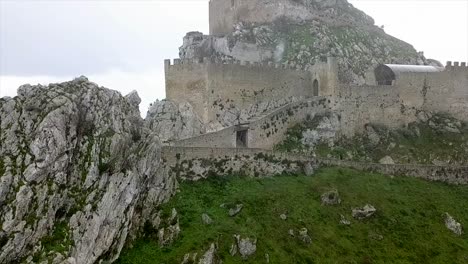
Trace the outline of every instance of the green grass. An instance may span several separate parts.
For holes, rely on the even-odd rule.
[[[167,216],[173,207],[179,211],[182,234],[172,246],[162,249],[158,247],[156,239],[149,235],[136,241],[131,249],[125,249],[117,263],[181,263],[184,254],[198,252],[202,254],[213,241],[219,244],[219,254],[225,263],[265,263],[265,253],[269,254],[271,263],[468,263],[468,235],[456,236],[445,228],[443,213],[448,212],[464,225],[468,224],[468,212],[465,207],[468,202],[468,187],[432,183],[412,178],[392,178],[376,174],[365,173],[347,169],[328,168],[320,170],[314,177],[296,176],[283,176],[265,179],[255,179],[239,177],[215,178],[194,183],[181,183],[181,192],[162,208]],[[235,234],[258,238],[257,253],[244,262],[239,256],[230,257],[229,250]],[[353,220],[351,216],[351,209],[368,203],[374,205],[378,211],[372,218],[362,221]],[[343,203],[337,207],[322,206],[320,202],[320,194],[335,188],[339,190]],[[288,235],[288,229],[298,230],[306,226],[313,241],[311,245],[306,245]],[[238,203],[244,204],[244,209],[235,217],[228,217],[227,208]],[[214,219],[214,224],[207,226],[203,225],[201,219],[202,213],[207,213]],[[339,224],[340,214],[344,215],[352,222],[351,226],[343,226]],[[289,218],[284,222],[279,216],[286,212]],[[375,235],[383,235],[383,240],[375,240]],[[228,206],[225,209],[219,206],[224,203]]]

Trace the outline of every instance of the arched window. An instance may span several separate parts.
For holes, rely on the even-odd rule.
[[[319,96],[319,83],[317,79],[315,79],[313,83],[313,96]]]

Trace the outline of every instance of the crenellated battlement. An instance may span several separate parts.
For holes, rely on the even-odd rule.
[[[256,62],[236,60],[227,60],[223,61],[212,58],[206,58],[199,59],[188,59],[184,60],[178,59],[166,59],[164,62],[165,67],[168,68],[172,66],[185,65],[235,65],[253,68],[278,69],[290,70],[303,71],[308,71],[312,68],[306,67],[306,68],[288,64],[284,63],[283,64],[279,63],[267,62]],[[319,62],[315,65],[321,65],[319,64],[327,65],[327,62]]]
[[[452,63],[452,61],[447,61],[447,63],[445,67],[447,71],[448,70],[466,70],[468,71],[467,63],[465,62],[460,62],[456,61]]]

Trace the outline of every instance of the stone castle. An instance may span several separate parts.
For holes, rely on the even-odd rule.
[[[312,175],[318,166],[348,167],[391,175],[403,175],[456,184],[468,184],[468,167],[420,164],[377,164],[338,159],[320,158],[308,154],[276,151],[273,146],[284,140],[287,130],[296,124],[321,118],[314,135],[326,140],[349,136],[366,131],[368,123],[379,123],[392,128],[405,126],[418,119],[430,124],[427,112],[445,113],[463,121],[468,121],[468,70],[466,63],[450,62],[444,67],[438,62],[426,58],[409,44],[389,36],[374,24],[372,19],[343,0],[211,0],[210,5],[210,35],[192,31],[185,36],[179,59],[165,61],[167,100],[154,102],[143,120],[138,109],[141,100],[135,91],[125,96],[116,91],[101,87],[82,76],[69,82],[51,84],[47,86],[26,84],[18,88],[18,96],[0,98],[0,263],[55,263],[78,264],[111,263],[117,259],[125,244],[132,243],[148,226],[158,234],[157,242],[164,246],[175,239],[181,230],[175,212],[167,220],[160,206],[177,193],[179,181],[194,181],[216,175],[242,175],[254,177],[268,177],[286,173]],[[444,124],[444,132],[458,129]]]
[[[400,127],[415,121],[419,111],[445,112],[461,120],[468,121],[468,69],[465,62],[448,62],[444,68],[441,64],[423,65],[394,64],[389,61],[367,66],[362,83],[345,82],[338,62],[343,59],[335,56],[323,57],[305,67],[267,57],[262,60],[246,61],[232,53],[228,56],[218,56],[218,52],[206,57],[200,57],[209,54],[198,49],[192,50],[192,56],[187,56],[187,49],[181,47],[181,59],[165,60],[166,91],[167,99],[177,104],[189,104],[193,109],[194,114],[207,129],[190,137],[174,139],[171,144],[176,146],[199,147],[242,147],[270,149],[282,139],[286,129],[308,117],[330,112],[339,116],[339,136],[350,136],[360,132],[367,123],[378,123],[393,127]],[[236,25],[251,23],[258,25],[268,24],[280,18],[291,17],[301,20],[316,19],[316,13],[322,14],[318,19],[323,19],[323,13],[303,8],[293,1],[210,0],[210,33],[214,35],[214,39],[204,38],[216,43],[224,36],[236,31]],[[336,5],[342,5],[341,1],[311,1],[323,8],[331,8]],[[193,43],[193,38],[201,35],[189,33],[184,41]],[[366,25],[374,23],[367,16],[360,16]],[[345,8],[352,8],[346,3]]]

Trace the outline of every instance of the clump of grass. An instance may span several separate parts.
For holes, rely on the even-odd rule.
[[[269,254],[271,263],[448,263],[466,263],[468,259],[468,235],[456,236],[444,227],[443,214],[448,212],[464,225],[468,226],[468,212],[466,206],[468,199],[468,187],[434,183],[412,178],[394,178],[347,169],[327,168],[319,171],[314,177],[298,176],[286,176],[264,179],[254,179],[242,177],[221,177],[193,183],[181,183],[181,190],[162,210],[169,212],[173,207],[179,211],[182,233],[178,240],[168,248],[159,248],[155,239],[142,238],[135,243],[132,249],[124,250],[117,263],[180,263],[186,253],[203,252],[214,242],[219,244],[219,254],[225,263],[265,263],[265,254]],[[235,234],[258,238],[257,252],[247,260],[242,260],[238,255],[233,257],[228,253]],[[351,209],[369,203],[377,208],[377,213],[369,219],[362,221],[352,220]],[[320,195],[332,189],[337,189],[343,202],[338,206],[321,206]],[[289,229],[299,230],[304,227],[308,229],[313,242],[308,246],[287,233]],[[228,217],[228,209],[241,202],[245,206],[240,214],[234,217]],[[211,225],[203,225],[201,217],[206,212],[215,222]],[[340,214],[351,220],[351,226],[339,225]],[[279,216],[284,213],[288,215],[287,221],[281,220]]]

